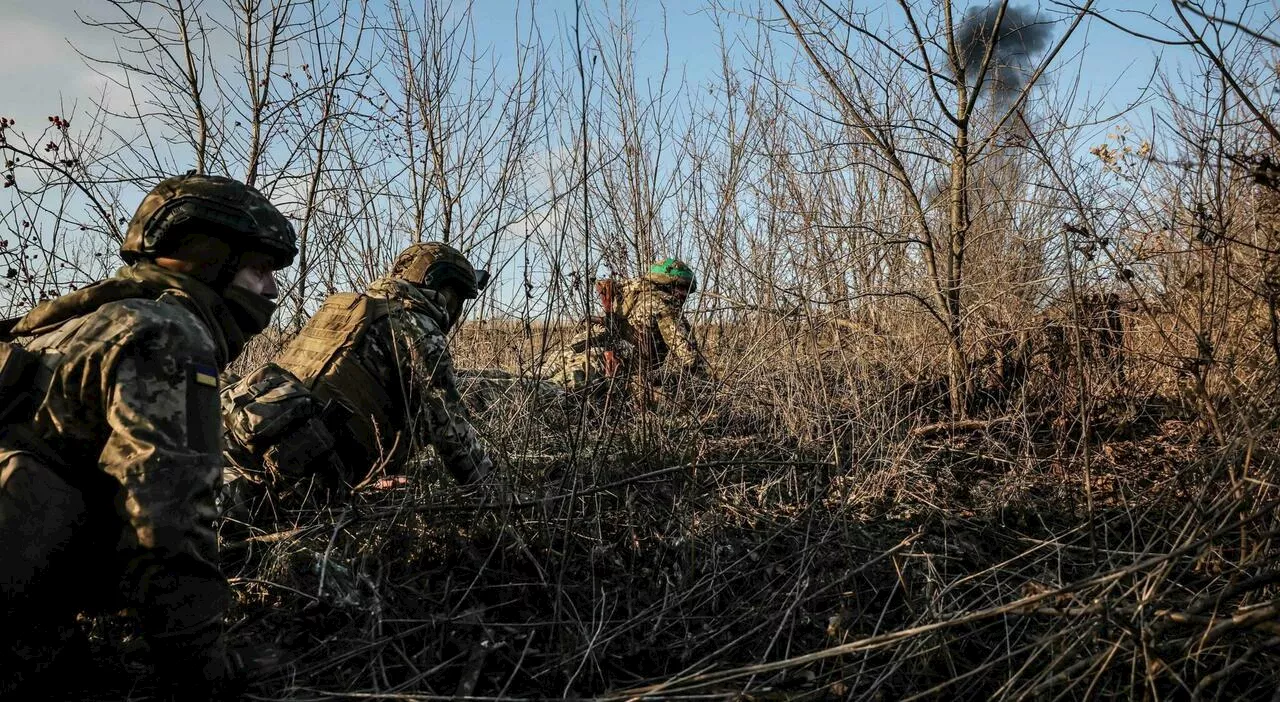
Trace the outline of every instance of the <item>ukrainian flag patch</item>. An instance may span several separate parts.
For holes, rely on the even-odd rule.
[[[195,363],[191,364],[194,382],[199,385],[216,388],[218,385],[218,374],[216,368],[206,365]]]

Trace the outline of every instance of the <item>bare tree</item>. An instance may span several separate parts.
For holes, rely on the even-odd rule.
[[[1007,0],[970,11],[958,22],[951,2],[942,3],[937,13],[924,12],[906,2],[899,3],[906,31],[887,35],[853,9],[839,10],[825,3],[797,3],[793,10],[780,0],[775,5],[833,101],[837,119],[875,154],[880,166],[898,183],[912,224],[904,239],[923,254],[929,281],[928,293],[917,298],[946,333],[948,355],[949,396],[954,416],[965,415],[969,390],[965,345],[968,316],[964,295],[973,221],[973,167],[1006,132],[1006,127],[1026,106],[1032,90],[1090,7],[1075,13],[1053,46],[1046,49],[1048,29],[1039,19],[1010,9]],[[903,112],[885,114],[884,95],[921,95]],[[866,71],[886,56],[890,64],[871,74]]]

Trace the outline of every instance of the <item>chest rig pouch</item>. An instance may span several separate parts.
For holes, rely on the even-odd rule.
[[[335,442],[324,423],[330,414],[324,404],[287,371],[272,363],[268,363],[237,382],[227,386],[221,393],[226,445],[231,449],[239,449],[255,457],[273,478],[278,477],[293,479],[315,474],[341,477],[341,472],[332,453]]]

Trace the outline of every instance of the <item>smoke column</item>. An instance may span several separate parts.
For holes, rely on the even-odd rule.
[[[1035,11],[1029,8],[1012,6],[1007,7],[997,36],[995,29],[1000,3],[994,2],[984,7],[971,7],[965,13],[955,35],[960,59],[965,69],[966,79],[971,85],[975,80],[988,46],[995,42],[986,82],[994,91],[995,99],[1002,103],[1013,99],[1019,94],[1032,70],[1032,58],[1047,47],[1051,33],[1051,23],[1040,19]]]

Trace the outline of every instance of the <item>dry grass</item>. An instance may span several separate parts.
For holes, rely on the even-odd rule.
[[[927,2],[909,23],[826,2],[707,3],[721,39],[692,49],[723,58],[705,80],[636,58],[648,43],[631,3],[576,3],[582,14],[491,48],[469,3],[321,3],[284,21],[290,3],[247,3],[234,22],[214,21],[178,2],[113,2],[112,17],[86,21],[125,50],[95,61],[146,98],[140,110],[88,108],[33,126],[2,119],[4,306],[13,313],[104,275],[140,188],[180,163],[247,177],[299,219],[306,249],[285,276],[280,324],[298,324],[325,294],[377,276],[404,243],[441,236],[498,273],[482,303],[550,321],[582,308],[592,273],[633,274],[655,258],[680,254],[699,269],[696,327],[710,356],[715,379],[657,399],[612,397],[582,407],[511,382],[502,393],[471,398],[502,463],[497,496],[460,493],[425,456],[408,468],[410,483],[318,510],[280,508],[247,537],[225,530],[227,567],[239,599],[231,617],[233,642],[276,641],[292,654],[288,669],[253,689],[255,699],[619,698],[1278,698],[1275,448],[1280,438],[1280,197],[1272,100],[1277,78],[1265,7],[1228,21],[1179,1],[1194,17],[1162,27],[1186,60],[1154,76],[1135,110],[1109,115],[1056,47],[1008,110],[995,80],[956,92],[965,43]],[[532,374],[569,330],[528,320],[467,325],[453,340],[458,367]],[[1125,298],[1123,361],[1100,323],[1122,311],[1092,307],[1117,293]],[[1028,23],[1061,41],[1096,18],[1057,7],[1059,22]],[[122,617],[95,621],[94,643],[105,650],[133,638]],[[236,369],[269,360],[285,338],[255,338]]]
[[[1132,360],[1127,385],[1103,382],[1110,371],[1093,363],[1087,370],[1106,391],[1088,399],[1087,417],[1063,398],[1079,394],[1037,364],[1024,386],[957,432],[938,424],[937,387],[928,378],[891,372],[887,341],[868,338],[864,348],[824,347],[810,332],[782,338],[793,352],[761,360],[749,330],[701,331],[716,338],[717,382],[697,397],[668,397],[653,405],[541,407],[535,399],[491,404],[478,419],[505,459],[502,480],[513,496],[496,502],[460,492],[427,460],[406,487],[366,493],[330,510],[283,512],[275,526],[228,550],[238,594],[233,639],[277,641],[297,657],[287,672],[255,688],[255,699],[383,699],[596,697],[610,699],[781,698],[1254,698],[1272,695],[1280,662],[1277,590],[1273,430],[1241,415],[1230,443],[1217,442],[1202,416]],[[459,344],[463,364],[475,348],[495,355],[530,342],[516,330],[492,327]]]
[[[274,642],[290,652],[290,666],[252,688],[252,700],[519,698],[682,699],[1244,699],[1273,698],[1280,663],[1275,422],[1259,375],[1249,412],[1240,398],[1194,397],[1157,358],[1168,353],[1137,326],[1127,336],[1123,383],[1109,361],[1086,358],[1082,368],[1053,372],[1044,353],[1034,353],[1015,392],[990,394],[967,423],[946,423],[945,387],[911,356],[928,345],[813,324],[754,328],[744,324],[698,329],[709,342],[716,379],[643,404],[629,397],[594,404],[551,402],[529,384],[497,382],[505,394],[471,395],[479,425],[502,459],[501,489],[482,494],[460,491],[426,455],[401,487],[367,490],[324,509],[280,509],[225,546],[226,566],[238,596],[230,630],[233,643]],[[492,323],[465,329],[454,345],[461,366],[501,363],[511,372],[527,369],[511,360],[564,333]],[[1208,402],[1230,441],[1220,441],[1204,407]]]

